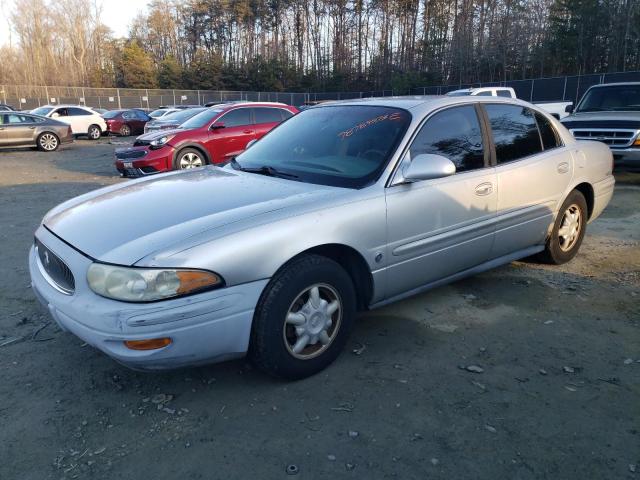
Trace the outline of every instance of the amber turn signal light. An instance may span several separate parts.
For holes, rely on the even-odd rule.
[[[153,350],[163,348],[171,344],[172,342],[171,338],[167,337],[152,339],[140,340],[127,340],[123,342],[126,347],[133,350]]]

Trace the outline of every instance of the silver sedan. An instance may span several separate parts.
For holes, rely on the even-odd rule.
[[[61,327],[122,363],[137,369],[162,369],[218,361],[248,355],[257,366],[270,374],[291,379],[312,375],[332,363],[346,343],[357,310],[373,308],[526,256],[559,265],[577,254],[588,223],[599,216],[613,195],[612,156],[605,144],[576,141],[558,121],[531,104],[511,99],[476,97],[419,97],[363,100],[312,107],[286,121],[222,169],[214,166],[165,174],[108,187],[67,201],[49,212],[38,229],[29,259],[33,290]]]

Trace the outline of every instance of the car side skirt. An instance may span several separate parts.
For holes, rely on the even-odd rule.
[[[368,309],[375,309],[386,305],[427,291],[441,286],[497,267],[535,254],[544,250],[545,245],[535,245],[491,260],[441,279],[375,303],[370,305]]]

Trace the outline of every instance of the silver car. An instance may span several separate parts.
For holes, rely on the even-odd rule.
[[[566,129],[548,114],[522,101],[489,97],[420,97],[362,100],[311,107],[283,123],[223,168],[210,166],[185,172],[174,172],[104,188],[67,201],[49,212],[37,230],[29,258],[33,290],[60,326],[124,364],[137,369],[161,369],[212,362],[248,355],[259,368],[273,375],[295,380],[315,373],[332,363],[346,343],[357,310],[371,309],[520,258],[536,255],[541,261],[562,265],[577,254],[588,223],[599,216],[613,195],[612,156],[604,143],[575,141]]]

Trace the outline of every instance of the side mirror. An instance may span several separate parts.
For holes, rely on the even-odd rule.
[[[249,141],[246,146],[245,149],[245,150],[250,148],[252,146],[259,140],[255,139],[252,139],[254,140]]]
[[[403,175],[405,180],[410,182],[415,181],[434,179],[445,177],[455,174],[456,170],[455,164],[450,160],[443,156],[435,154],[421,154],[413,158],[409,164],[404,168]]]
[[[573,104],[570,104],[565,107],[565,112],[570,114],[574,111],[574,107]]]
[[[210,130],[216,130],[225,128],[225,127],[224,123],[220,122],[215,122],[215,123],[211,125]]]

